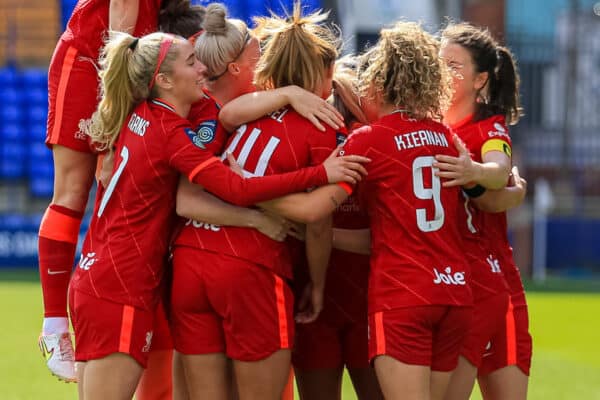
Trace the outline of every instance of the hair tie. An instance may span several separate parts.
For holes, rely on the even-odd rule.
[[[168,53],[170,48],[174,41],[172,37],[168,37],[160,42],[159,52],[157,60],[157,64],[151,80],[149,85],[149,89],[152,90],[153,87],[161,66]]]
[[[135,38],[130,44],[128,47],[130,50],[134,51],[137,46],[138,42],[139,42],[139,38]]]

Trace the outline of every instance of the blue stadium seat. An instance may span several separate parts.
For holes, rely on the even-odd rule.
[[[29,183],[30,183],[29,188],[32,195],[36,197],[52,197],[53,193],[53,177],[31,177]]]
[[[0,68],[0,88],[15,87],[18,82],[18,75],[16,69],[11,67]]]
[[[0,118],[2,121],[2,123],[21,123],[22,113],[20,108],[16,105],[6,105],[0,108]]]
[[[4,142],[0,148],[0,176],[6,179],[16,179],[23,178],[25,174],[26,145],[25,142],[20,141]]]
[[[0,125],[0,142],[4,143],[16,141],[21,140],[25,137],[25,132],[22,132],[20,124],[12,122],[14,123],[7,123]]]
[[[0,98],[3,100],[4,104],[13,105],[20,104],[22,97],[18,90],[11,86],[0,86]]]
[[[41,88],[33,88],[25,90],[24,91],[26,99],[26,104],[30,104],[34,106],[41,106],[47,109],[48,105],[48,88]]]
[[[40,122],[34,123],[28,126],[27,130],[26,135],[31,144],[36,143],[44,143],[46,136],[46,124],[45,120]],[[45,150],[49,151],[48,149]]]
[[[47,118],[47,108],[43,106],[39,105],[33,105],[27,109],[27,113],[26,117],[27,125],[35,124],[40,123],[45,123]]]
[[[39,69],[29,68],[21,71],[20,78],[20,82],[22,87],[26,90],[35,89],[33,88],[46,89],[47,91],[47,86],[48,78],[47,80],[48,70],[46,69]]]

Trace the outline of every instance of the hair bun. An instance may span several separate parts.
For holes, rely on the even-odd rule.
[[[218,35],[225,34],[227,30],[226,17],[227,19],[227,10],[222,4],[218,3],[210,3],[206,8],[206,12],[204,22],[204,27],[205,33],[210,34],[216,34]]]

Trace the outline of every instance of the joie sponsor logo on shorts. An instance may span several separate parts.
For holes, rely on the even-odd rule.
[[[453,272],[451,267],[446,267],[442,272],[438,271],[435,267],[433,270],[435,276],[432,282],[437,285],[441,284],[450,285],[466,285],[465,278],[465,272]]]
[[[82,253],[79,263],[79,268],[88,271],[91,267],[97,260],[95,257],[97,255],[93,252],[89,253],[88,253],[84,256]]]

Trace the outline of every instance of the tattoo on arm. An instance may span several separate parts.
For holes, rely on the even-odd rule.
[[[337,208],[339,205],[338,201],[332,196],[331,195],[330,199],[332,202],[335,208]]]

